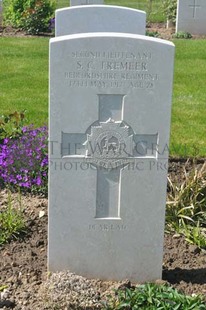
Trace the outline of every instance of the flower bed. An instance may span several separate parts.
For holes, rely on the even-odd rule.
[[[47,143],[48,135],[48,130],[46,126],[35,129],[33,126],[22,127],[22,133],[19,137],[15,138],[5,138],[0,145],[0,179],[3,184],[7,184],[14,188],[18,187],[22,189],[27,189],[33,192],[42,193],[47,194],[48,168],[48,147]]]

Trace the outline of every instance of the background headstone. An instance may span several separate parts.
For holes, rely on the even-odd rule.
[[[178,32],[182,31],[192,33],[190,34],[205,35],[206,33],[206,1],[204,0],[178,0],[177,12],[176,27],[176,32]]]
[[[58,36],[72,34],[94,32],[120,32],[124,33],[145,34],[146,22],[146,13],[142,11],[137,10],[118,6],[108,6],[104,5],[100,6],[90,5],[92,6],[87,6],[67,8],[56,10],[55,23],[55,35]]]
[[[104,4],[104,0],[70,0],[70,6],[86,5],[95,4]]]
[[[49,241],[48,266],[50,271],[68,270],[87,277],[114,280],[129,279],[136,282],[152,281],[162,277],[162,264],[167,175],[168,145],[170,126],[171,102],[173,71],[174,45],[170,42],[138,35],[114,33],[85,34],[64,36],[51,39],[50,44],[50,129],[49,224]]]

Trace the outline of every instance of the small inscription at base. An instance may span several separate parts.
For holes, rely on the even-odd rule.
[[[89,226],[89,230],[92,231],[122,231],[127,230],[127,226],[123,224],[90,224]]]

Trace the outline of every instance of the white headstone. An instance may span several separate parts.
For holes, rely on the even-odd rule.
[[[70,6],[76,6],[83,5],[98,4],[104,4],[104,0],[70,0]]]
[[[174,45],[170,42],[138,35],[114,33],[95,33],[58,37],[50,40],[50,169],[49,186],[49,241],[48,266],[51,271],[69,270],[83,276],[110,280],[120,280],[127,279],[140,282],[150,281],[161,278],[162,268],[164,221],[166,194],[168,143],[169,138],[173,71]]]
[[[82,6],[67,8],[60,9],[56,11],[55,22],[55,35],[58,36],[81,33],[98,32],[118,32],[140,34],[145,34],[146,22],[146,13],[142,11],[137,10],[118,6],[94,5],[88,6]]]
[[[177,12],[176,27],[176,32],[184,31],[193,34],[205,35],[206,33],[206,0],[178,0]]]

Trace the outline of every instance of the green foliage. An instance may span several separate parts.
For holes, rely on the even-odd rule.
[[[206,248],[206,164],[204,164],[201,169],[195,168],[189,175],[184,171],[185,177],[184,182],[180,185],[176,182],[172,182],[168,177],[168,186],[169,188],[167,205],[166,212],[166,226],[168,231],[175,231],[184,234],[189,242],[196,244],[199,248]]]
[[[201,296],[187,296],[179,293],[177,290],[165,285],[149,284],[145,284],[136,287],[132,289],[126,288],[123,290],[117,290],[115,296],[109,296],[104,306],[104,310],[118,310],[122,309],[127,310],[133,310],[137,309],[148,310],[192,310],[190,309],[199,310],[205,310],[206,306]]]
[[[21,28],[25,30],[30,34],[38,34],[42,32],[50,32],[49,25],[50,27],[49,20],[53,17],[55,8],[54,2],[51,0],[5,0],[4,9],[4,20],[5,24],[9,24],[17,28]]]
[[[190,243],[193,244],[197,245],[200,249],[206,249],[206,228],[202,227],[200,227],[200,223],[198,222],[196,227],[189,225],[184,225],[184,227],[179,231],[185,236],[185,240]]]
[[[20,112],[14,111],[16,112],[6,115],[2,115],[0,118],[0,143],[6,138],[15,138],[19,137],[22,133],[22,127],[24,123],[25,117],[25,111]]]
[[[22,135],[16,139],[12,139],[6,138],[0,145],[0,179],[2,183],[12,188],[12,189],[21,188],[21,190],[28,191],[35,193],[47,194],[48,172],[48,148],[47,144],[48,136],[48,131],[47,127],[42,127],[36,129],[32,127],[34,126],[22,127]]]
[[[159,37],[159,33],[156,31],[146,31],[146,36],[155,37]]]
[[[168,21],[169,20],[173,22],[177,21],[176,20],[177,8],[177,0],[163,0],[162,2],[163,6],[163,10],[165,15]]]
[[[192,36],[189,32],[185,32],[181,31],[176,33],[173,35],[174,38],[179,39],[188,39],[192,38]]]
[[[23,232],[25,228],[25,224],[23,216],[23,213],[21,209],[21,197],[19,192],[18,204],[19,202],[19,209],[13,207],[12,204],[11,194],[9,191],[8,198],[7,207],[4,209],[0,211],[0,245],[10,240],[12,237],[15,238],[22,232]]]
[[[12,26],[17,28],[22,26],[21,18],[24,11],[27,0],[4,0],[4,5],[3,16],[4,22],[6,25],[11,24]]]
[[[24,11],[22,21],[23,25],[23,29],[27,31],[27,33],[32,34],[38,34],[42,32],[49,32],[50,30],[50,24],[49,22],[52,17],[54,13],[54,4],[49,0],[39,0],[37,1],[33,1],[33,4],[28,8]]]
[[[0,292],[1,292],[8,288],[8,285],[0,285]]]

